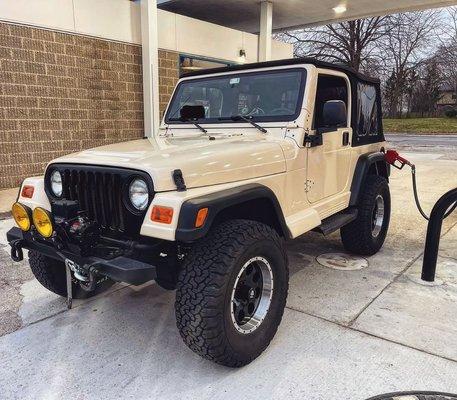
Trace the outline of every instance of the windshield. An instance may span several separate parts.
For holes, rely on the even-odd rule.
[[[165,119],[167,123],[180,123],[180,110],[184,105],[203,106],[205,110],[205,117],[198,119],[198,123],[219,123],[223,121],[233,121],[233,117],[242,116],[257,121],[291,121],[298,117],[301,107],[306,75],[306,69],[288,69],[286,70],[240,73],[214,77],[204,77],[180,82],[172,100]]]

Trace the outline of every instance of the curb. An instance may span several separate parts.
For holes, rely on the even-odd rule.
[[[0,221],[3,220],[4,220],[8,219],[12,217],[12,215],[10,211],[6,211],[8,212],[0,212]]]

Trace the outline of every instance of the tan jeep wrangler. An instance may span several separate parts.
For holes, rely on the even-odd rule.
[[[227,366],[237,367],[249,363],[265,349],[275,334],[282,317],[288,290],[288,263],[284,242],[316,229],[326,235],[339,229],[344,247],[353,254],[372,255],[380,249],[385,239],[390,219],[389,168],[385,161],[379,82],[343,67],[308,59],[294,59],[193,72],[179,81],[158,132],[151,138],[106,146],[59,158],[48,165],[43,177],[28,178],[23,183],[12,213],[18,225],[7,233],[14,260],[22,260],[22,248],[28,249],[30,267],[40,284],[58,295],[79,298],[91,297],[118,281],[138,285],[154,279],[163,288],[176,290],[175,309],[178,329],[185,343],[201,356]]]

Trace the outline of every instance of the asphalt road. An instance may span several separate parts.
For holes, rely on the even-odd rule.
[[[457,160],[457,135],[428,135],[406,134],[386,134],[386,139],[389,143],[389,147],[397,150],[403,153],[419,153],[439,156],[438,158],[442,160]]]
[[[397,145],[406,146],[414,146],[423,147],[436,146],[453,148],[457,148],[457,135],[425,135],[403,134],[385,134],[386,138],[389,142]]]

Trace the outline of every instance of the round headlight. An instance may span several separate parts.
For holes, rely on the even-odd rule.
[[[149,197],[148,187],[146,182],[143,179],[137,178],[131,182],[129,189],[129,199],[132,204],[136,209],[141,211],[145,210],[148,205]]]
[[[50,180],[51,182],[51,189],[54,195],[58,197],[62,196],[62,187],[63,189],[62,182],[62,177],[59,171],[56,170],[52,172]]]

